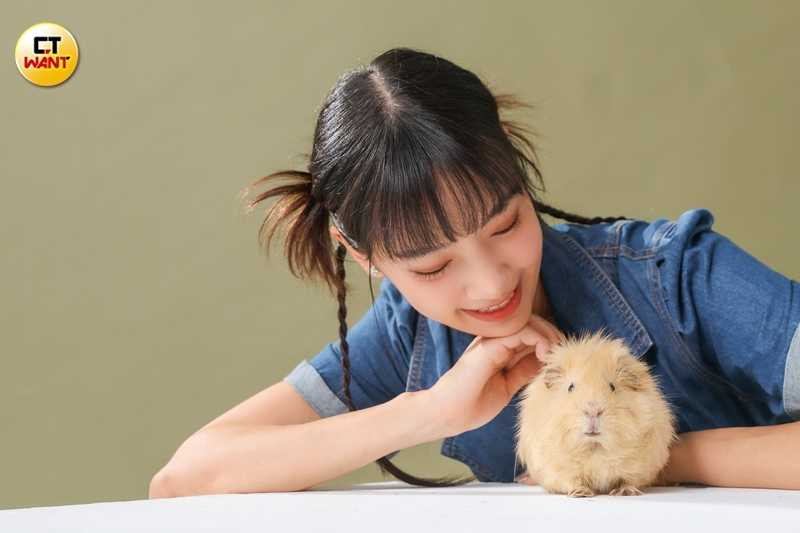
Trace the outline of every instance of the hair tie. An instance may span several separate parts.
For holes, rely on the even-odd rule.
[[[313,176],[310,172],[304,171],[302,172],[310,178],[307,183],[309,196],[316,203],[320,203],[324,204],[318,194],[317,180],[314,180]]]
[[[333,222],[336,227],[345,239],[353,248],[357,249],[359,248],[354,240],[344,231],[340,222],[338,218],[335,213],[331,212],[330,215]],[[370,275],[376,277],[381,277],[382,275],[381,271],[377,269],[374,265],[370,265],[369,272]]]
[[[330,216],[335,226],[340,233],[351,246],[356,249],[359,249],[359,247],[355,240],[346,233],[341,224],[338,218],[335,213],[331,211]]]

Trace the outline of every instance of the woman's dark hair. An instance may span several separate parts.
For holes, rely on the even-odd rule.
[[[409,252],[433,250],[459,238],[442,203],[445,194],[455,201],[462,234],[469,234],[482,227],[513,194],[528,193],[542,224],[542,213],[580,224],[616,221],[627,217],[587,218],[562,211],[540,202],[537,192],[545,190],[533,144],[523,134],[533,132],[500,116],[501,110],[531,106],[508,94],[495,95],[475,74],[433,54],[405,47],[386,50],[367,65],[347,71],[338,78],[319,111],[307,171],[281,170],[254,181],[245,192],[266,181],[289,177],[293,181],[258,194],[248,204],[248,210],[267,198],[278,197],[260,227],[259,236],[267,251],[278,226],[288,223],[284,249],[292,275],[304,279],[320,278],[338,298],[339,331],[343,372],[343,389],[349,410],[355,410],[349,390],[350,374],[346,316],[345,247],[339,244],[334,253],[330,229],[332,212],[356,250],[372,261],[376,254],[391,260],[406,257]],[[473,481],[476,477],[427,479],[413,476],[396,467],[387,456],[376,460],[381,472],[418,486],[457,486]],[[540,188],[529,179],[531,169]]]

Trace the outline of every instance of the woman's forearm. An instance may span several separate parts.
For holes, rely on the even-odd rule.
[[[749,427],[729,427],[683,433],[679,435],[680,443],[674,446],[664,475],[667,482],[691,482],[723,487],[735,487],[789,489],[800,489],[800,462],[797,451],[800,447],[800,421],[776,425]]]
[[[151,485],[151,497],[168,497],[207,494],[291,491],[303,490],[355,470],[393,452],[440,438],[434,422],[425,420],[425,390],[404,393],[389,402],[365,409],[325,418],[302,424],[281,426],[211,426],[193,435],[183,444],[158,476],[163,482]]]

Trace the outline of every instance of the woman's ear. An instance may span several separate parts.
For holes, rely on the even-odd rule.
[[[343,238],[341,234],[335,226],[331,224],[330,228],[330,232],[333,238],[337,240],[340,244],[344,245],[350,255],[361,267],[369,276],[370,272],[369,263],[364,255],[358,252]],[[373,271],[372,275],[376,275],[377,269],[373,266],[374,271]]]

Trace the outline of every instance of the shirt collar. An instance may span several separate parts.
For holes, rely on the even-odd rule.
[[[543,247],[540,271],[542,285],[547,295],[557,326],[566,334],[578,334],[584,331],[594,332],[604,328],[609,334],[623,339],[636,357],[640,357],[653,345],[653,341],[639,318],[603,269],[569,233],[580,229],[559,224],[556,228],[542,223]]]

